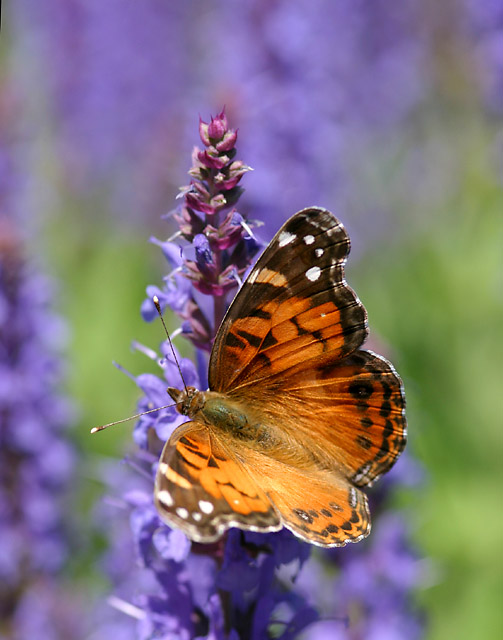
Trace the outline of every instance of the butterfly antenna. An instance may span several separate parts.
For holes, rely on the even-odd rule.
[[[158,407],[129,417],[103,425],[96,427],[92,428],[90,432],[92,434],[103,430],[111,426],[129,421],[140,417],[157,411],[175,406],[175,404],[170,404],[164,406]]]
[[[185,391],[187,391],[187,386],[184,379],[181,368],[177,359],[173,345],[163,317],[158,297],[155,294],[152,299],[160,318],[168,340],[170,347],[182,381],[184,386]]]

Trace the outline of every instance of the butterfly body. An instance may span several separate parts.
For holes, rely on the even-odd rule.
[[[359,349],[367,334],[366,310],[345,281],[343,268],[349,249],[349,239],[340,222],[324,209],[312,208],[301,211],[288,220],[269,244],[233,301],[216,336],[209,363],[209,391],[168,389],[180,412],[191,420],[174,431],[162,452],[156,479],[155,497],[160,516],[198,542],[212,542],[231,526],[254,531],[276,531],[285,526],[304,540],[322,546],[339,546],[362,539],[371,531],[367,499],[361,488],[368,486],[391,467],[405,445],[404,397],[401,382],[392,365],[379,355]]]
[[[201,392],[193,387],[188,387],[184,392],[170,387],[168,391],[177,404],[177,409],[182,415],[186,415],[191,419],[207,426],[217,432],[220,431],[228,437],[240,440],[260,443],[268,439],[264,435],[266,428],[251,407],[247,407],[245,403],[241,404],[235,399],[230,398],[224,394],[209,391]]]

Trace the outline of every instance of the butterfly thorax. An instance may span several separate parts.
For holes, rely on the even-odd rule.
[[[202,392],[193,387],[187,387],[184,391],[169,387],[168,392],[177,403],[176,407],[178,412],[194,420],[223,431],[230,433],[239,439],[250,440],[262,440],[264,436],[264,428],[257,419],[253,417],[234,399],[222,394],[210,391]]]

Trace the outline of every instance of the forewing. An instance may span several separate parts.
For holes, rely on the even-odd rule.
[[[210,432],[204,424],[189,421],[177,429],[166,444],[161,455],[157,472],[154,495],[157,508],[161,517],[168,525],[180,528],[188,537],[197,542],[208,543],[217,540],[225,530],[231,527],[264,532],[275,531],[281,528],[280,520],[270,501],[244,468],[232,450],[215,434]]]
[[[366,312],[353,291],[346,283],[344,277],[344,266],[350,247],[350,241],[342,224],[327,210],[319,208],[303,209],[289,219],[277,233],[260,258],[233,301],[216,336],[209,367],[209,384],[211,390],[224,391],[248,385],[254,385],[257,380],[283,373],[300,363],[306,368],[310,367],[313,360],[328,355],[333,359],[341,359],[358,348],[367,336]]]

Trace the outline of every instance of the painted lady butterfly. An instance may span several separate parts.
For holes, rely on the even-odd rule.
[[[216,541],[229,527],[262,532],[274,532],[285,526],[303,540],[324,547],[340,546],[363,539],[371,531],[367,498],[362,490],[391,468],[407,441],[402,383],[391,364],[382,357],[360,348],[367,335],[367,313],[344,278],[344,266],[351,244],[343,226],[325,209],[312,208],[299,211],[285,223],[265,250],[234,299],[216,335],[209,365],[209,391],[201,392],[190,386],[187,390],[168,389],[180,412],[191,420],[176,429],[162,451],[156,478],[155,503],[164,522],[179,528],[192,540],[204,543]]]

